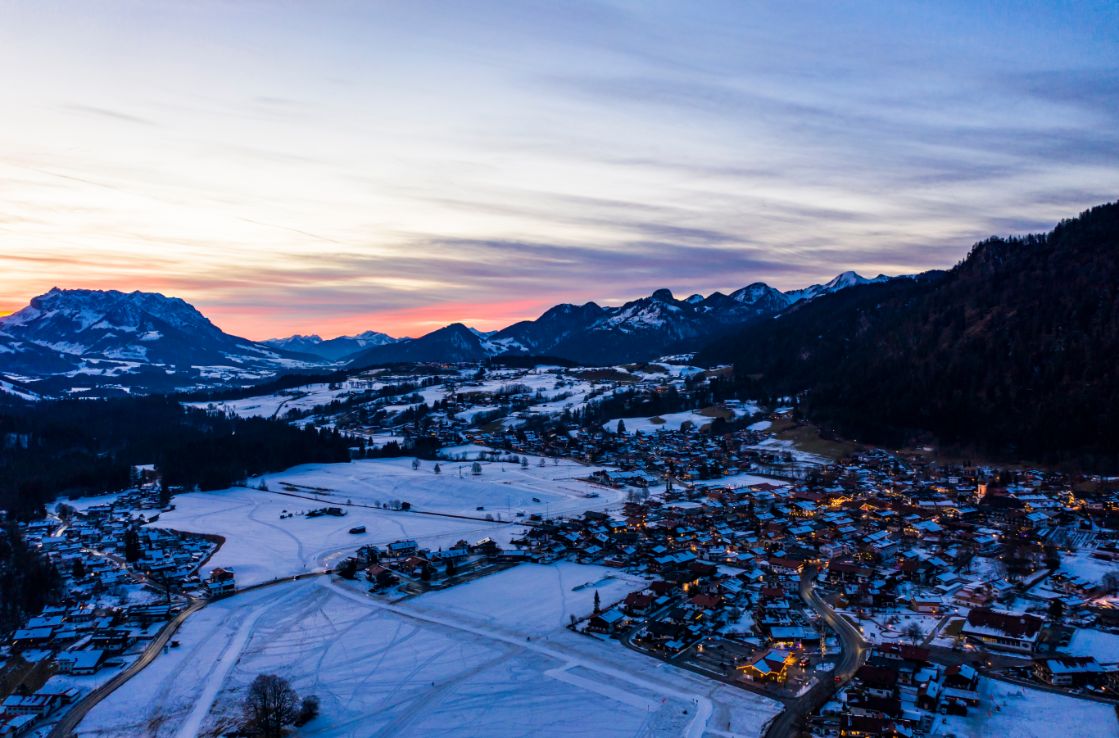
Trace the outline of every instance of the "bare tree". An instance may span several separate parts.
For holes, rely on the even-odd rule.
[[[910,622],[903,628],[901,633],[910,643],[915,644],[922,640],[924,635],[922,630],[918,624],[914,622]]]
[[[287,680],[275,674],[259,674],[249,687],[244,706],[245,715],[251,726],[257,729],[264,738],[281,738],[283,734],[283,726],[294,723],[298,717],[300,705],[298,696]]]

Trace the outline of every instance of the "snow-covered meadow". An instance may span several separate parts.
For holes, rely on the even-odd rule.
[[[232,727],[247,684],[259,673],[277,673],[289,679],[299,693],[318,695],[322,701],[321,717],[299,730],[299,735],[331,738],[381,736],[592,736],[596,737],[738,735],[755,737],[780,706],[771,700],[714,682],[629,651],[615,642],[603,643],[562,628],[570,614],[585,615],[591,608],[596,587],[606,602],[642,585],[608,569],[561,563],[548,566],[525,565],[451,589],[392,604],[370,597],[359,584],[319,578],[281,584],[214,603],[190,619],[180,632],[183,647],[161,657],[128,690],[118,690],[93,710],[79,728],[83,736],[147,735],[172,738]]]
[[[589,509],[604,509],[622,503],[622,493],[573,479],[592,470],[572,462],[547,463],[542,468],[534,458],[528,467],[503,462],[481,462],[482,474],[472,475],[471,464],[442,461],[439,474],[427,460],[415,471],[410,459],[377,459],[338,464],[304,465],[253,480],[252,485],[263,484],[268,490],[239,487],[220,491],[179,494],[174,497],[175,510],[163,513],[156,525],[182,531],[220,535],[226,541],[203,569],[203,576],[216,567],[233,568],[240,587],[318,569],[363,544],[383,544],[412,537],[425,547],[447,547],[462,539],[472,542],[490,536],[501,544],[523,529],[516,512],[562,515],[580,514]],[[337,505],[348,512],[344,517],[303,517],[303,511]],[[386,509],[394,501],[409,502],[412,512]],[[364,534],[349,534],[350,528],[365,525]],[[583,496],[592,490],[601,494],[592,500]],[[467,518],[446,517],[442,514],[471,516]],[[483,519],[492,514],[494,523]]]
[[[965,717],[957,716],[939,717],[933,732],[937,735],[953,734],[961,738],[984,738],[988,736],[1012,736],[1016,738],[1044,738],[1063,733],[1081,738],[1112,738],[1119,734],[1119,719],[1113,706],[1020,686],[983,677],[980,683],[981,704]]]

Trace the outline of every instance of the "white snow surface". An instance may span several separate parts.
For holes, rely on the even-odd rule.
[[[715,418],[692,411],[684,411],[675,413],[667,413],[659,416],[647,417],[615,418],[603,423],[602,428],[611,432],[616,431],[619,420],[624,421],[626,434],[632,434],[640,430],[643,433],[655,433],[662,430],[679,430],[685,422],[692,422],[697,429],[702,429],[711,423]]]
[[[942,717],[933,734],[946,735],[953,733],[960,738],[984,738],[988,736],[1012,736],[1016,738],[1049,738],[1055,734],[1065,732],[1078,738],[1112,738],[1119,734],[1119,720],[1112,705],[1089,701],[1020,686],[983,677],[979,689],[982,700],[979,707],[969,710],[969,715]]]
[[[203,576],[216,567],[233,568],[239,587],[319,569],[363,544],[384,545],[400,539],[415,539],[423,546],[450,546],[462,538],[472,543],[488,536],[502,545],[522,530],[515,512],[570,515],[622,504],[622,493],[575,480],[573,476],[586,476],[592,469],[568,461],[539,467],[535,458],[525,469],[515,464],[482,462],[483,473],[475,478],[466,464],[459,478],[459,464],[441,461],[442,473],[434,474],[434,462],[423,462],[419,470],[413,470],[409,459],[377,459],[338,464],[312,464],[261,477],[270,491],[239,487],[220,491],[179,494],[174,497],[175,510],[163,513],[156,525],[177,530],[221,535],[226,541],[203,569]],[[347,516],[307,518],[300,513],[325,506],[340,506],[347,510]],[[412,512],[376,508],[394,500],[407,501],[414,507]],[[470,519],[429,515],[418,511],[470,515]],[[367,533],[354,536],[347,531],[358,525],[366,525]],[[486,514],[511,522],[500,523],[483,520]],[[602,495],[592,500],[583,496],[592,489]],[[296,515],[280,519],[285,510]]]
[[[178,635],[184,646],[160,657],[138,678],[94,708],[79,728],[83,736],[150,735],[164,738],[209,733],[232,725],[248,683],[259,673],[276,673],[290,680],[299,694],[317,694],[323,703],[320,716],[297,733],[320,738],[518,736],[592,737],[741,735],[755,737],[780,706],[772,701],[662,664],[621,647],[569,632],[560,625],[568,613],[587,610],[594,590],[572,588],[616,573],[609,569],[564,563],[548,566],[526,565],[439,593],[431,593],[393,605],[367,595],[360,584],[318,578],[281,584],[216,602],[189,619]],[[618,595],[631,584],[609,579],[599,590]]]

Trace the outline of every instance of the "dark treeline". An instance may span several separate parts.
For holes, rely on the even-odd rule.
[[[61,576],[50,561],[37,550],[28,546],[22,536],[19,527],[9,520],[0,531],[0,633],[18,627],[26,616],[39,613],[44,606],[57,600],[61,592]]]
[[[810,418],[860,440],[898,445],[917,440],[935,440],[947,447],[1006,460],[1028,460],[1109,472],[1119,468],[1119,364],[1115,360],[1119,346],[1119,205],[1099,206],[1043,235],[990,239],[976,245],[967,258],[952,270],[851,289],[813,301],[778,318],[750,326],[733,338],[712,346],[699,356],[704,361],[734,361],[742,395],[803,393],[801,408]]]
[[[45,504],[59,496],[79,496],[123,489],[129,485],[131,465],[153,463],[159,465],[165,485],[206,490],[224,488],[250,475],[273,471],[303,463],[348,461],[348,440],[336,432],[294,428],[286,424],[259,418],[242,419],[186,408],[172,398],[154,396],[106,400],[70,400],[29,403],[13,401],[0,402],[0,507],[18,519],[39,516]]]

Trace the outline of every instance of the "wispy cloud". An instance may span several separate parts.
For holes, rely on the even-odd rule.
[[[990,233],[1035,231],[1119,193],[1119,66],[1119,18],[1113,4],[1052,8],[1040,3],[1012,17],[976,4],[812,3],[806,8],[719,2],[693,6],[579,0],[575,4],[526,3],[235,6],[224,3],[57,9],[47,3],[20,14],[0,9],[0,64],[26,71],[6,84],[0,146],[0,310],[18,309],[30,296],[56,285],[158,290],[187,297],[229,330],[253,337],[373,328],[408,334],[460,319],[491,328],[538,314],[557,301],[619,301],[666,286],[678,293],[727,291],[758,280],[793,289],[846,270],[897,273],[949,266]]]

